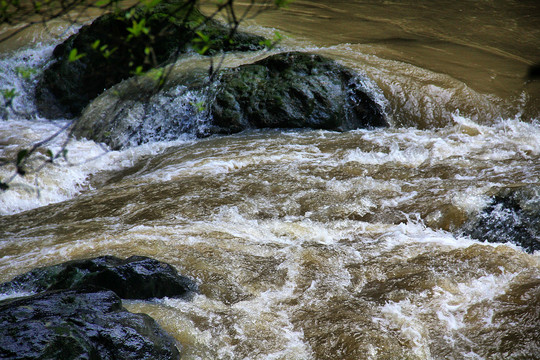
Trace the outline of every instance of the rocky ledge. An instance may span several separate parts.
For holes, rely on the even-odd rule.
[[[29,296],[22,296],[0,301],[0,359],[141,359],[174,360],[179,359],[181,346],[150,317],[144,314],[133,314],[124,309],[120,298],[141,299],[172,297],[189,298],[198,288],[192,280],[178,274],[172,266],[146,257],[136,256],[123,260],[109,255],[93,259],[72,261],[57,265],[37,269],[16,277],[11,281],[0,285],[0,292],[9,296],[37,293]]]

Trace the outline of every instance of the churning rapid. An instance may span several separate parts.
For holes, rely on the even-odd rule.
[[[190,300],[123,301],[130,311],[147,313],[182,344],[185,359],[540,359],[540,250],[529,254],[517,244],[482,242],[458,230],[487,206],[500,189],[540,185],[540,80],[526,80],[527,68],[540,61],[540,4],[536,1],[355,1],[296,0],[284,11],[263,13],[245,24],[244,30],[271,37],[277,28],[286,37],[275,52],[294,50],[326,55],[366,76],[364,87],[385,112],[392,126],[383,129],[336,132],[321,130],[252,130],[233,135],[196,139],[190,132],[173,140],[161,139],[115,151],[88,139],[69,139],[67,156],[23,177],[17,176],[0,195],[0,283],[37,267],[104,255],[145,255],[170,263],[181,273],[196,280],[200,293]],[[16,69],[25,66],[41,70],[46,64],[59,38],[2,53],[0,60],[0,89],[16,88],[18,95],[0,123],[0,159],[14,159],[19,150],[54,135],[67,125],[64,119],[47,120],[34,117],[33,89],[39,70],[24,79]],[[262,51],[227,57],[227,67],[251,62],[268,54]],[[55,153],[64,147],[65,132],[47,146]],[[7,179],[15,172],[13,165],[0,167],[0,179]],[[24,36],[41,38],[41,28]],[[528,202],[540,207],[539,193]],[[38,164],[47,158],[44,152],[33,160]],[[165,112],[159,116],[175,116],[175,112]]]

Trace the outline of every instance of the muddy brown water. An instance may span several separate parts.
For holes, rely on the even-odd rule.
[[[200,293],[191,302],[169,299],[149,302],[125,301],[128,310],[148,313],[184,345],[185,359],[540,359],[540,254],[528,254],[513,244],[488,244],[454,234],[454,230],[485,205],[499,188],[540,182],[539,84],[524,80],[529,66],[540,61],[540,5],[535,1],[296,1],[285,11],[264,13],[246,22],[247,30],[271,36],[276,29],[286,36],[282,49],[311,51],[335,58],[367,76],[366,84],[386,110],[394,126],[382,130],[339,133],[325,131],[263,130],[198,140],[188,137],[170,142],[156,142],[121,151],[105,151],[90,140],[72,140],[67,161],[14,181],[13,189],[0,195],[0,282],[33,268],[69,260],[109,254],[119,256],[146,255],[168,262],[199,283]],[[0,122],[0,157],[10,157],[19,149],[56,131],[59,123],[13,118]],[[4,55],[0,85],[8,87],[12,69],[23,61],[41,66],[52,49],[47,43]],[[231,63],[249,62],[257,55],[234,58]],[[14,105],[31,107],[30,96]],[[3,166],[1,177],[12,171]]]

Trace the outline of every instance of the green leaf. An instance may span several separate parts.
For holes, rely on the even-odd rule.
[[[99,0],[95,2],[94,5],[98,7],[104,7],[110,4],[111,1],[109,0]]]
[[[195,41],[199,41],[202,42],[207,43],[211,40],[210,39],[209,35],[207,35],[201,32],[202,31],[197,31],[196,34],[201,38],[199,39],[195,39]]]
[[[161,0],[145,0],[143,1],[148,11],[152,9],[158,5],[163,1]]]
[[[136,67],[135,71],[133,71],[133,74],[137,76],[139,76],[143,74],[144,73],[143,68],[143,67],[144,66],[140,65]]]
[[[203,112],[205,110],[205,106],[206,104],[204,100],[197,102],[190,102],[190,105],[195,108],[198,112]]]
[[[97,50],[100,44],[100,40],[98,39],[99,40],[95,40],[92,45],[91,44],[92,49]]]
[[[281,35],[278,31],[275,31],[274,36],[270,41],[270,39],[266,39],[259,42],[259,44],[265,47],[269,50],[273,49],[284,37],[285,36]]]
[[[125,29],[131,34],[128,36],[128,40],[132,38],[133,37],[138,37],[142,35],[143,34],[149,34],[150,30],[150,28],[145,26],[146,24],[146,19],[142,18],[141,21],[137,22],[136,20],[132,20],[132,26]]]
[[[29,67],[16,67],[15,70],[18,75],[27,80],[34,74],[37,73],[37,70]]]
[[[102,52],[102,54],[106,59],[110,57],[110,56],[119,48],[115,47],[112,49],[104,49]]]
[[[84,53],[78,54],[78,50],[75,48],[71,50],[68,56],[68,62],[73,62],[78,60],[87,55]]]
[[[51,163],[53,163],[54,157],[54,156],[53,152],[49,149],[46,150],[46,155],[50,158],[47,161]]]
[[[212,44],[212,41],[210,40],[210,36],[205,34],[200,31],[197,31],[198,38],[193,39],[193,44],[195,51],[201,55],[204,55],[210,48]]]
[[[14,97],[18,95],[18,94],[14,88],[10,88],[12,89],[4,89],[0,90],[0,92],[7,103],[10,103],[13,99]]]
[[[274,0],[274,4],[279,8],[287,7],[293,0]]]

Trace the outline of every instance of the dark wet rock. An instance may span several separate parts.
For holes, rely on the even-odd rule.
[[[361,89],[358,75],[333,61],[318,55],[296,52],[291,52],[271,56],[253,64],[241,66],[224,72],[220,79],[220,86],[211,105],[211,112],[213,120],[213,133],[234,133],[249,128],[308,128],[344,131],[361,128],[383,127],[388,125],[379,106]]]
[[[215,82],[208,85],[206,68],[174,69],[159,95],[151,93],[155,88],[141,77],[129,79],[103,94],[87,107],[73,130],[75,136],[105,143],[114,149],[141,144],[150,141],[175,139],[185,133],[192,133],[201,136],[236,133],[247,129],[266,128],[307,128],[345,131],[353,129],[389,126],[380,105],[373,100],[366,85],[367,79],[330,59],[318,55],[296,52],[290,52],[273,55],[257,62],[230,69],[222,69]]]
[[[41,115],[50,118],[78,116],[87,104],[106,89],[134,74],[139,66],[142,71],[150,70],[155,63],[162,65],[173,60],[179,55],[189,50],[193,39],[198,38],[197,31],[209,37],[211,46],[205,54],[213,54],[220,51],[243,51],[261,49],[263,37],[242,33],[237,33],[231,37],[229,28],[213,20],[208,20],[189,2],[170,0],[150,9],[141,7],[136,10],[124,11],[104,15],[96,19],[92,24],[82,27],[78,32],[56,47],[53,53],[53,62],[44,72],[37,87],[36,94],[38,109]],[[128,29],[143,22],[148,33],[142,32],[135,37]],[[70,61],[69,56],[73,49],[84,56],[75,61]],[[150,43],[151,51],[145,50]]]
[[[17,292],[39,292],[63,289],[75,289],[90,286],[114,291],[120,298],[129,299],[146,299],[168,297],[188,298],[196,291],[197,287],[193,281],[186,277],[179,275],[171,265],[150,258],[139,256],[133,256],[124,260],[109,255],[92,259],[70,261],[60,264],[36,269],[16,277],[9,282],[0,285],[0,293]]]
[[[496,242],[504,243],[510,242],[520,246],[526,251],[531,253],[540,249],[540,186],[526,186],[515,188],[505,188],[495,195],[491,203],[477,215],[463,226],[461,232],[481,241]]]
[[[175,360],[181,358],[176,341],[161,329],[157,323],[148,315],[131,313],[123,308],[120,298],[113,291],[99,291],[87,289],[81,290],[53,291],[22,298],[0,301],[0,358],[5,360],[26,359],[36,359],[49,360],[92,359]]]
[[[530,80],[536,80],[540,79],[540,63],[532,65],[528,68],[527,79]]]

